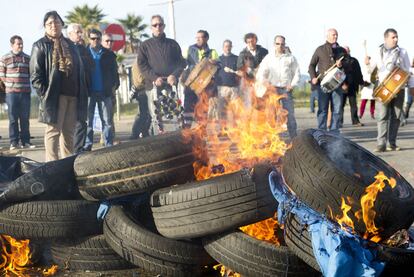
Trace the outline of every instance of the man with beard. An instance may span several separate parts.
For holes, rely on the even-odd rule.
[[[406,72],[410,72],[410,62],[407,51],[403,48],[399,47],[398,42],[398,32],[394,29],[390,28],[384,31],[384,43],[379,48],[376,55],[372,60],[369,56],[365,58],[365,62],[371,74],[377,67],[378,71],[378,81],[383,82],[397,65]],[[377,125],[378,134],[377,137],[377,146],[374,152],[395,151],[402,150],[396,143],[404,99],[404,94],[403,89],[387,104],[379,103],[379,111]],[[414,93],[414,78],[410,77],[408,84],[412,96]]]

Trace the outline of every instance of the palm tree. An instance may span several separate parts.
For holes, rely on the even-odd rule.
[[[143,38],[148,38],[149,36],[145,33],[145,29],[149,26],[147,24],[143,24],[143,17],[131,13],[126,15],[128,16],[124,19],[118,19],[118,22],[120,22],[124,28],[128,37],[128,40],[126,48],[126,52],[130,52],[134,53],[135,52],[137,47],[141,43]]]
[[[89,7],[86,3],[82,6],[78,6],[74,7],[72,11],[69,11],[66,17],[67,23],[77,23],[81,25],[84,31],[84,38],[87,38],[87,35],[90,29],[94,28],[99,29],[99,24],[102,23],[102,19],[107,15],[102,13],[102,9],[98,8],[98,4],[93,7]]]

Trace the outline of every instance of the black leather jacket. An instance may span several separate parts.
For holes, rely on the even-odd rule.
[[[39,122],[48,123],[56,123],[57,121],[59,99],[61,88],[61,74],[52,63],[53,42],[45,36],[34,43],[32,49],[30,64],[30,77],[33,88],[35,89],[39,97],[40,102],[39,109]],[[87,102],[88,92],[86,83],[84,66],[77,47],[68,39],[66,39],[71,49],[71,53],[75,53],[78,55],[79,65],[79,78],[80,82],[79,86],[77,114],[78,120],[86,121],[87,115]]]

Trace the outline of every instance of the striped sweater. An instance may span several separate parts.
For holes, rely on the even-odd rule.
[[[7,93],[31,93],[29,68],[30,56],[22,52],[18,54],[14,54],[13,52],[9,52],[0,59],[0,78],[4,83],[6,88],[5,91]]]

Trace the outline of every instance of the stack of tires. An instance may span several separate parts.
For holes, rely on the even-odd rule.
[[[270,192],[268,175],[272,168],[269,164],[260,164],[251,169],[247,169],[202,181],[194,181],[193,165],[194,159],[191,140],[187,144],[179,131],[82,154],[76,159],[74,169],[80,192],[84,198],[93,201],[109,201],[111,206],[103,221],[103,231],[106,241],[115,252],[128,262],[149,272],[163,276],[202,276],[215,264],[220,263],[244,276],[304,276],[315,272],[298,258],[285,246],[278,247],[270,243],[258,240],[238,231],[238,227],[250,224],[272,217],[277,209],[277,203]]]
[[[381,171],[389,178],[394,178],[397,184],[395,188],[387,186],[378,194],[374,207],[376,212],[375,225],[380,228],[380,234],[383,239],[387,239],[399,230],[408,229],[414,220],[414,191],[410,184],[394,169],[381,159],[351,141],[340,136],[336,136],[321,130],[310,129],[302,132],[298,137],[294,139],[292,147],[287,152],[282,161],[282,172],[287,185],[294,191],[298,198],[310,207],[329,218],[333,215],[342,215],[341,204],[341,197],[348,198],[352,208],[348,214],[355,224],[355,231],[359,234],[363,234],[367,231],[364,222],[358,220],[355,216],[355,212],[361,209],[360,199],[365,193],[365,188],[373,182],[376,175]],[[320,270],[318,265],[313,255],[311,240],[306,227],[300,224],[298,218],[293,214],[288,216],[285,228],[285,240],[290,249],[304,261],[314,269]],[[380,244],[376,246],[380,260],[388,262],[387,267],[394,269],[403,265],[408,266],[413,262],[414,251],[389,247]]]
[[[75,156],[44,164],[37,164],[28,171],[8,183],[2,183],[3,190],[0,196],[0,233],[11,236],[17,239],[30,239],[32,252],[37,253],[36,258],[32,258],[32,263],[38,261],[42,263],[51,259],[62,268],[74,270],[115,270],[127,268],[131,268],[131,264],[124,260],[109,247],[104,238],[102,224],[96,217],[99,204],[82,199],[77,188],[75,177],[73,169]],[[42,259],[42,251],[47,252],[46,258]],[[3,161],[2,165],[8,163]]]

